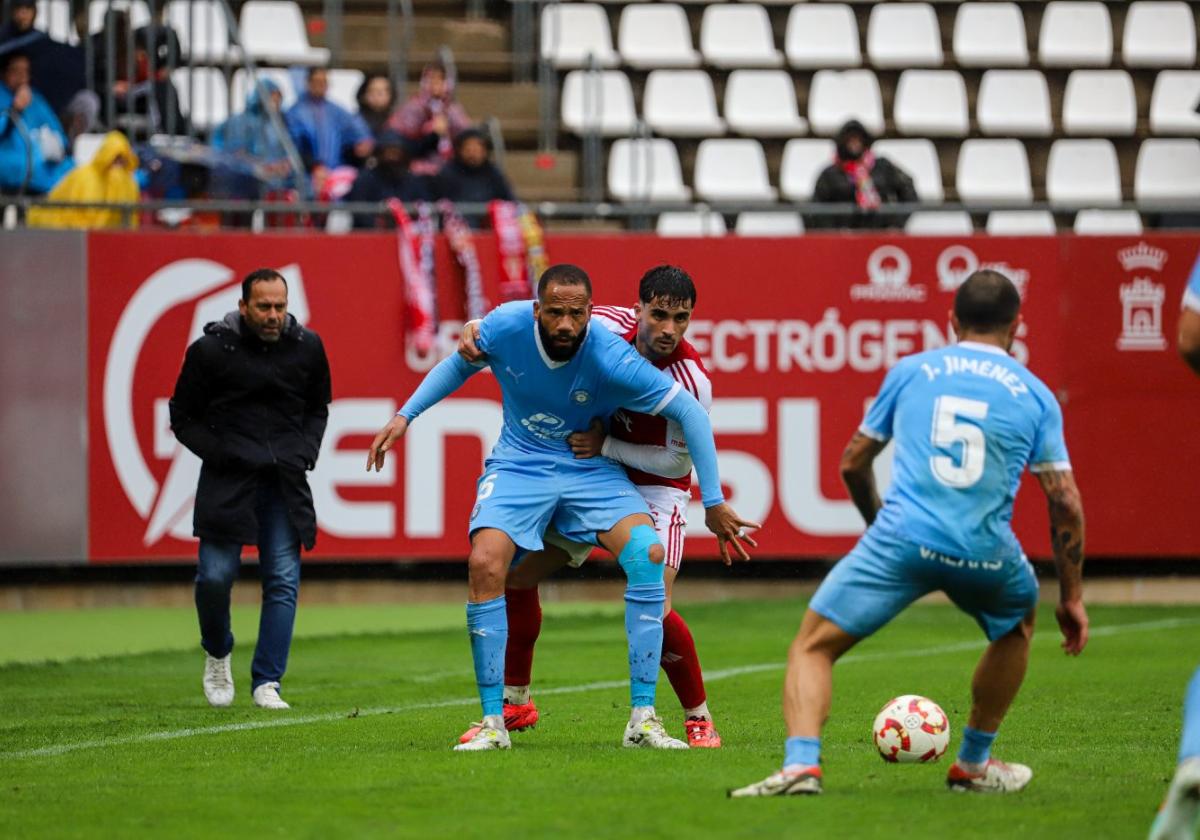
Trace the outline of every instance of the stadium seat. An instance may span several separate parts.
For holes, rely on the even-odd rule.
[[[952,47],[956,62],[963,67],[1025,67],[1030,63],[1024,18],[1016,2],[965,2],[960,5],[955,18]]]
[[[1038,70],[988,70],[983,73],[976,103],[976,119],[980,130],[984,135],[1014,136],[1049,136],[1053,130],[1049,89],[1045,76]]]
[[[1009,211],[994,211],[988,214],[984,230],[990,235],[1012,236],[1053,235],[1057,233],[1056,223],[1052,213],[1042,210],[1013,210]]]
[[[1134,235],[1143,233],[1143,225],[1139,214],[1133,210],[1118,210],[1084,209],[1077,213],[1074,220],[1074,233],[1084,235]]]
[[[152,20],[146,0],[91,0],[88,6],[88,31],[90,35],[103,31],[106,14],[109,9],[128,13],[130,25],[136,30],[145,26]]]
[[[330,53],[327,48],[310,46],[302,13],[298,4],[292,0],[249,0],[241,6],[239,24],[242,45],[248,56],[259,62],[282,65],[324,66],[329,63]]]
[[[701,65],[701,56],[693,47],[690,25],[683,7],[673,3],[637,3],[625,7],[621,15],[618,34],[618,50],[623,61],[629,66],[640,69],[663,68],[693,68]]]
[[[814,74],[809,92],[808,109],[808,119],[813,132],[824,135],[833,135],[847,120],[858,119],[873,134],[882,134],[884,129],[882,98],[878,82],[874,73],[869,70],[819,70]]]
[[[1147,0],[1139,0],[1130,4],[1125,20],[1122,45],[1122,60],[1127,67],[1193,67],[1196,61],[1196,20],[1187,2],[1163,2]]]
[[[894,122],[901,133],[907,135],[963,137],[969,132],[969,119],[966,88],[962,75],[953,70],[928,70],[912,69],[901,72],[896,92],[893,113]]]
[[[938,154],[932,141],[924,138],[915,139],[884,139],[876,141],[871,149],[877,157],[884,157],[901,168],[912,178],[919,197],[923,202],[941,203],[944,199],[944,191]]]
[[[791,137],[805,134],[808,122],[799,116],[795,89],[788,72],[780,70],[735,70],[729,76],[726,83],[724,102],[725,119],[734,132],[751,136],[774,137]]]
[[[937,17],[931,4],[924,2],[884,2],[872,6],[868,21],[867,52],[871,63],[880,68],[934,67],[943,65],[942,43]]]
[[[756,139],[709,139],[701,142],[697,153],[694,177],[694,184],[697,195],[702,198],[715,201],[774,201],[778,198],[776,190],[769,183],[766,158],[762,146]]]
[[[183,53],[190,56],[195,63],[217,63],[240,60],[240,49],[230,43],[228,24],[223,7],[218,0],[172,0],[166,6],[167,22],[178,35]]]
[[[784,237],[804,234],[804,226],[802,218],[799,213],[784,211],[777,212],[743,212],[736,217],[735,234],[742,236],[765,237]]]
[[[52,39],[73,45],[79,45],[79,39],[77,31],[72,20],[70,0],[38,0],[36,7],[35,28],[48,34]]]
[[[974,233],[974,226],[970,214],[964,211],[918,211],[909,215],[905,223],[904,232],[910,235],[947,236],[970,235]]]
[[[1112,25],[1108,9],[1105,4],[1096,0],[1053,0],[1045,6],[1039,38],[1038,59],[1043,66],[1058,67],[1106,66],[1111,63],[1113,48]]]
[[[1149,119],[1151,132],[1157,134],[1200,136],[1200,114],[1195,109],[1200,100],[1200,71],[1163,70],[1157,73],[1151,99]]]
[[[807,201],[811,199],[816,181],[821,172],[833,162],[835,147],[833,140],[821,139],[792,139],[786,144],[783,153],[780,174],[780,189],[786,199],[794,201]]]
[[[1069,75],[1064,92],[1062,119],[1063,130],[1068,135],[1109,136],[1128,136],[1134,133],[1137,122],[1137,106],[1132,78],[1125,70],[1076,70]]]
[[[959,199],[965,203],[1032,203],[1033,195],[1028,158],[1024,145],[1016,139],[968,139],[962,143],[958,157],[955,184]]]
[[[177,92],[180,111],[197,130],[206,131],[225,121],[229,115],[229,89],[222,71],[218,68],[197,66],[192,68],[180,67],[172,71],[171,78]]]
[[[608,192],[620,201],[691,201],[691,190],[683,184],[681,166],[677,150],[671,141],[658,138],[640,139],[620,139],[614,142],[609,153],[607,176]]]
[[[251,84],[248,74],[244,68],[240,68],[233,73],[229,99],[229,105],[230,113],[234,114],[242,112],[245,107],[246,96]],[[258,73],[274,82],[279,86],[282,97],[282,108],[287,109],[295,102],[296,96],[289,71],[279,68],[259,68]]]
[[[1116,151],[1112,143],[1104,139],[1063,139],[1052,143],[1046,168],[1046,192],[1048,200],[1054,204],[1079,204],[1104,205],[1121,203],[1122,198],[1120,173]]]
[[[84,166],[92,160],[102,144],[106,135],[102,133],[82,133],[75,138],[73,146],[73,159],[76,166]]]
[[[346,68],[336,68],[328,70],[328,87],[327,98],[352,113],[357,113],[359,109],[357,94],[365,78],[364,72],[358,69]]]
[[[580,135],[594,131],[603,136],[621,136],[630,134],[635,129],[637,121],[632,90],[628,76],[624,72],[615,70],[603,71],[573,70],[564,78],[561,105],[562,124],[571,132]]]
[[[327,234],[340,235],[351,233],[353,229],[354,215],[345,210],[336,209],[328,212],[324,229]]]
[[[850,6],[843,4],[813,5],[800,3],[793,6],[788,17],[785,35],[785,51],[789,64],[796,68],[838,68],[859,67],[862,62],[859,33],[856,19]]]
[[[1139,149],[1135,171],[1134,188],[1135,198],[1140,201],[1171,200],[1185,200],[1193,202],[1200,193],[1200,139],[1146,139]]]
[[[707,72],[700,70],[655,70],[648,75],[643,98],[643,112],[646,123],[656,133],[668,136],[691,137],[717,136],[725,133],[725,123],[718,115],[712,79]]]
[[[541,15],[540,28],[540,48],[542,57],[558,68],[580,68],[588,66],[590,57],[594,59],[599,67],[612,68],[619,65],[619,57],[613,49],[610,29],[607,14],[601,5],[590,3],[555,3],[544,8]]]
[[[672,211],[659,214],[656,226],[656,233],[661,236],[687,237],[722,236],[727,232],[726,222],[721,214],[704,209],[691,211]]]
[[[783,57],[775,47],[770,20],[765,9],[758,4],[720,4],[706,7],[701,20],[700,48],[706,62],[719,68],[756,67],[778,67],[783,65]]]

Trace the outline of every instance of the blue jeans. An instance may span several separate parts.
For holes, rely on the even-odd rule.
[[[275,477],[260,482],[256,502],[256,515],[259,523],[258,544],[263,596],[257,645],[251,667],[252,689],[266,682],[280,682],[286,669],[295,616],[300,575],[300,538],[290,520]],[[203,650],[212,656],[220,658],[230,654],[234,645],[230,619],[230,594],[240,566],[242,547],[240,543],[200,539],[195,594]]]

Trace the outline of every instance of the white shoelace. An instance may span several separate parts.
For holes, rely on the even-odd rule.
[[[218,687],[226,687],[231,683],[223,661],[211,657],[206,664],[206,676]]]

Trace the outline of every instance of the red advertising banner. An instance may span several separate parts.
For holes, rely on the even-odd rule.
[[[1174,354],[1173,339],[1180,299],[1200,238],[1183,236],[1131,238],[921,238],[832,235],[783,240],[554,236],[546,246],[555,262],[576,262],[591,274],[597,303],[633,304],[640,274],[657,263],[679,263],[695,276],[700,297],[689,337],[704,356],[714,385],[713,419],[727,494],[740,513],[764,522],[759,557],[827,557],[846,551],[863,527],[837,476],[838,457],[888,368],[903,355],[951,342],[947,315],[955,288],[976,267],[997,267],[1023,289],[1025,325],[1014,351],[1064,402],[1068,441],[1089,516],[1089,554],[1143,557],[1194,556],[1200,551],[1200,529],[1192,500],[1165,475],[1172,464],[1200,463],[1200,444],[1179,420],[1200,415],[1200,387]],[[461,276],[444,242],[437,244],[440,334],[432,353],[407,350],[402,327],[403,291],[394,236],[206,235],[95,233],[89,239],[90,560],[98,562],[192,558],[191,509],[199,462],[173,440],[166,407],[185,348],[207,323],[235,307],[242,276],[263,264],[281,269],[289,281],[291,311],[323,336],[335,384],[329,427],[312,483],[320,528],[316,558],[461,559],[467,550],[466,524],[482,459],[499,434],[501,415],[495,382],[484,374],[418,421],[382,474],[365,472],[365,451],[371,437],[457,339],[464,297]],[[1047,521],[1040,492],[1027,481],[1015,517],[1017,531],[1032,556],[1048,556]],[[692,518],[689,557],[716,556],[698,509]],[[496,301],[496,248],[481,242],[478,249],[491,300]],[[878,468],[881,481],[888,480],[890,458],[885,451]]]

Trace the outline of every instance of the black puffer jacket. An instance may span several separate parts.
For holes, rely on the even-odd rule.
[[[254,507],[259,479],[277,474],[284,502],[306,549],[312,549],[316,536],[315,509],[305,473],[314,467],[327,421],[331,390],[328,361],[319,335],[301,326],[290,314],[278,343],[263,342],[247,328],[238,312],[230,312],[223,321],[207,324],[203,335],[188,348],[170,405],[171,425],[178,440],[203,460],[195,504],[194,534],[201,538],[255,545],[259,529]]]

